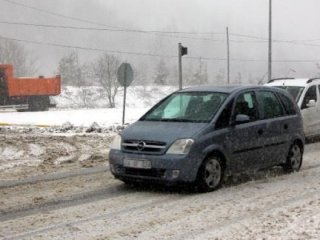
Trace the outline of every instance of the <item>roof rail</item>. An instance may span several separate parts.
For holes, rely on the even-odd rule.
[[[288,77],[283,77],[281,78],[277,78],[269,80],[268,83],[269,83],[279,80],[293,80],[296,78]]]
[[[320,78],[312,78],[308,80],[307,83],[310,83],[314,81],[315,80],[320,80]]]

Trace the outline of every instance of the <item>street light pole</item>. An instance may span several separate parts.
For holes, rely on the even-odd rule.
[[[230,83],[230,52],[229,37],[229,30],[227,26],[226,30],[227,38],[227,80],[229,86]]]
[[[268,80],[269,82],[272,78],[272,0],[269,0],[269,39],[268,56]]]

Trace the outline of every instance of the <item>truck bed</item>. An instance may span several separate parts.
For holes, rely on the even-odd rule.
[[[8,81],[8,94],[10,97],[19,96],[52,96],[59,95],[61,90],[60,88],[61,84],[61,81],[59,76],[55,77],[47,78],[12,78],[12,79]]]

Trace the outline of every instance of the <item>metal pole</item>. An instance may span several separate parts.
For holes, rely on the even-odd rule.
[[[227,38],[227,80],[229,86],[230,83],[230,51],[229,36],[229,30],[227,26],[226,30]]]
[[[125,121],[125,115],[126,101],[126,91],[127,87],[125,85],[124,87],[124,92],[123,107],[123,112],[122,125],[124,125]]]
[[[269,41],[268,58],[268,80],[269,82],[272,78],[272,0],[269,0]]]
[[[182,88],[182,45],[180,42],[178,45],[178,50],[179,66],[179,90],[183,89]]]
[[[127,82],[127,65],[125,65],[124,76],[124,91],[123,106],[123,115],[122,120],[122,124],[123,126],[125,122],[125,118],[126,102],[126,98]]]

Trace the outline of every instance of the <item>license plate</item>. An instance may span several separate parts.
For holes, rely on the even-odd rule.
[[[125,159],[123,163],[124,167],[134,168],[145,169],[150,169],[151,167],[151,161],[147,160],[133,160]]]

